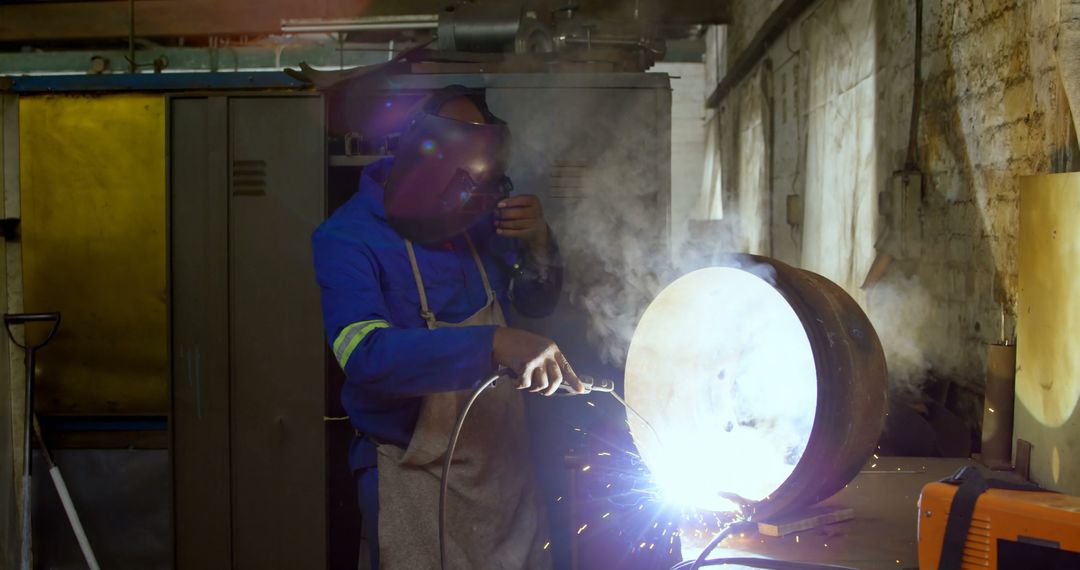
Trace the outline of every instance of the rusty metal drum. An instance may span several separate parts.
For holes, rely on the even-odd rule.
[[[841,287],[821,276],[766,257],[740,256],[726,266],[700,269],[675,280],[652,301],[636,328],[627,359],[625,386],[627,402],[640,416],[630,415],[630,429],[663,498],[688,508],[710,511],[741,510],[760,520],[824,500],[848,484],[873,453],[884,423],[887,388],[886,364],[880,341],[864,311]]]

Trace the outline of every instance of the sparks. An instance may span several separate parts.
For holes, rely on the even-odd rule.
[[[988,409],[991,413],[995,413],[995,410],[992,408],[988,408]]]
[[[543,549],[546,550],[550,548],[551,542],[549,541],[544,544]]]
[[[587,401],[586,403],[591,407],[595,407],[596,405],[595,403],[591,401]]]
[[[562,501],[561,500],[564,498],[561,496],[559,496],[555,498],[555,502],[557,503]]]
[[[578,529],[577,534],[579,535],[583,533],[584,531],[588,526],[587,522],[586,524],[584,524]]]
[[[609,456],[612,454],[609,452],[598,452],[597,455],[600,456]]]
[[[602,517],[603,518],[605,519],[609,517],[611,513],[609,512],[607,512],[603,514]]]
[[[797,534],[795,537],[795,542],[798,543],[800,542],[800,538]]]
[[[591,466],[590,465],[586,465],[582,467],[582,472],[586,472],[590,470],[591,468]]]

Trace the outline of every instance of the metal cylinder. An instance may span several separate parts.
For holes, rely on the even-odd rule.
[[[1008,468],[1011,464],[1014,396],[1015,392],[1016,344],[989,344],[987,348],[987,366],[985,382],[985,391],[981,455],[983,463],[993,468]]]
[[[640,320],[628,353],[625,389],[628,403],[641,421],[630,420],[631,432],[662,496],[687,508],[728,511],[734,502],[758,521],[824,500],[851,481],[873,453],[884,424],[887,393],[887,369],[880,341],[865,313],[843,289],[821,276],[763,256],[739,256],[726,266],[693,271],[672,283],[654,299]]]
[[[438,27],[438,46],[440,50],[449,51],[478,52],[499,52],[513,49],[521,24],[523,13],[520,5],[501,6],[489,4],[485,5],[457,5],[440,12]]]
[[[884,424],[887,395],[887,372],[884,354],[878,337],[870,321],[856,302],[839,286],[819,274],[789,266],[774,259],[752,256],[755,261],[771,265],[776,271],[775,286],[791,305],[803,323],[813,351],[818,379],[817,410],[808,445],[791,476],[767,499],[754,505],[755,517],[762,519],[827,499],[842,489],[855,477],[873,453]]]

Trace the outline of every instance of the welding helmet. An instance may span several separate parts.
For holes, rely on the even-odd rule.
[[[510,133],[506,124],[491,113],[484,100],[482,91],[458,86],[451,86],[439,90],[421,103],[405,124],[405,128],[398,137],[394,152],[395,159],[385,183],[384,205],[389,223],[403,237],[418,243],[431,243],[447,239],[462,232],[494,210],[499,201],[508,196],[513,187],[506,175],[510,153]],[[444,104],[459,97],[468,98],[484,118],[484,125],[445,117],[438,114]]]

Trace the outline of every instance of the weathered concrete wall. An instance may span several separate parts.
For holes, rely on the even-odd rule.
[[[1076,158],[1075,136],[1057,67],[1056,46],[1060,20],[1057,0],[924,0],[922,74],[924,78],[916,163],[925,176],[922,256],[910,263],[894,265],[882,283],[861,298],[883,338],[897,384],[916,383],[928,371],[970,388],[974,398],[981,392],[985,342],[1000,340],[1002,310],[1006,313],[1006,334],[1011,336],[1017,279],[1018,183],[1020,176],[1071,170]],[[811,55],[804,39],[827,30],[837,4],[873,3],[875,100],[872,120],[851,114],[852,133],[868,126],[874,129],[874,170],[872,196],[887,188],[893,172],[902,168],[906,157],[913,89],[914,3],[885,0],[825,0],[813,8],[771,47],[763,67],[769,75],[773,122],[771,180],[773,256],[799,265],[808,241],[819,240],[828,228],[789,227],[784,214],[787,194],[803,195],[806,187],[809,96]],[[778,2],[734,1],[735,21],[728,33],[728,53],[735,58]],[[723,103],[732,106],[740,90],[755,80],[752,74]],[[835,42],[851,41],[840,33]]]
[[[707,94],[705,84],[705,64],[685,62],[675,63],[662,62],[655,65],[648,71],[669,74],[671,78],[672,95],[671,128],[671,234],[673,247],[681,247],[688,238],[689,222],[700,199],[703,178],[705,145],[705,113],[704,100]]]

